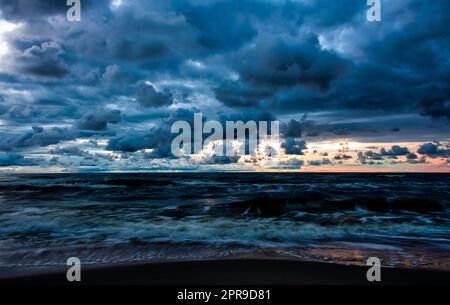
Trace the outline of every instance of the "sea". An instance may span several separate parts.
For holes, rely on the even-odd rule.
[[[203,173],[94,173],[72,174],[0,174],[0,276],[63,267],[69,257],[78,257],[85,265],[105,265],[168,261],[211,260],[234,258],[262,258],[313,261],[350,265],[365,265],[368,257],[378,257],[386,267],[450,270],[450,174],[372,174],[254,173]]]

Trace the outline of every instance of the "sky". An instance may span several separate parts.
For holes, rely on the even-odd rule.
[[[0,172],[186,171],[410,172],[450,172],[450,1],[397,0],[381,1],[381,22],[368,22],[366,15],[368,7],[365,0],[87,0],[81,0],[81,21],[71,23],[66,17],[66,0],[0,0]],[[199,154],[175,158],[171,151],[171,124],[178,120],[192,121],[194,113],[199,113],[207,120],[280,121],[280,142],[261,148],[256,156],[219,157],[207,146]]]

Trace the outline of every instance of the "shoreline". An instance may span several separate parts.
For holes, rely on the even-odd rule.
[[[82,268],[81,273],[82,282],[75,284],[90,285],[268,285],[272,286],[283,285],[370,285],[376,284],[399,285],[448,285],[450,281],[450,272],[418,269],[406,269],[385,267],[381,269],[381,282],[377,283],[367,282],[366,273],[369,267],[361,266],[349,266],[330,263],[298,261],[279,259],[260,259],[240,258],[238,259],[229,259],[194,261],[158,262],[99,265]],[[29,274],[0,276],[0,285],[60,285],[71,284],[66,279],[66,269],[60,269],[47,272],[38,272]]]

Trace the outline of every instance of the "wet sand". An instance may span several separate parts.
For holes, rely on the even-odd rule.
[[[220,260],[150,263],[140,263],[124,265],[106,265],[82,268],[82,284],[131,285],[364,285],[371,284],[366,279],[366,274],[368,267],[351,266],[323,263],[268,259],[227,259]],[[412,269],[382,268],[381,275],[381,284],[408,285],[417,284],[450,285],[450,272]],[[22,275],[0,275],[0,285],[62,285],[67,284],[65,271],[61,270],[53,272]]]

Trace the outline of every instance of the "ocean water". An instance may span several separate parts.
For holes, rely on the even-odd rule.
[[[379,256],[384,265],[395,267],[422,268],[450,270],[450,174],[396,174],[208,173],[98,174],[0,174],[0,275],[13,271],[64,266],[68,257],[77,256],[86,264],[101,264],[198,259],[215,259],[233,257],[265,257],[320,261],[345,264],[363,264],[368,256]]]

